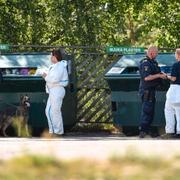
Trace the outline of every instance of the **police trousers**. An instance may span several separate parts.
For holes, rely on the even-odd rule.
[[[62,116],[61,110],[63,99],[65,95],[65,91],[64,87],[57,86],[49,89],[48,88],[49,93],[49,97],[47,103],[45,112],[48,120],[49,132],[49,133],[62,134],[64,133],[63,121]]]
[[[142,99],[142,106],[140,120],[140,131],[142,131],[148,133],[149,133],[150,127],[153,121],[154,116],[155,104],[156,100],[155,99],[155,90],[146,90],[143,92]]]

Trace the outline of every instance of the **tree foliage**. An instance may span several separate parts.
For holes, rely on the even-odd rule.
[[[147,46],[150,44],[155,44],[161,47],[180,47],[180,4],[179,0],[125,0],[127,1],[121,0],[0,0],[0,43],[19,44],[63,45],[119,45],[142,46]]]

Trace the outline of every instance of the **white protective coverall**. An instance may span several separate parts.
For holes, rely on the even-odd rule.
[[[180,134],[180,85],[176,84],[171,84],[169,89],[166,95],[165,112],[166,125],[165,129],[166,133],[175,133],[175,124],[176,126],[176,134]]]
[[[64,87],[68,85],[68,80],[67,65],[67,61],[63,60],[59,62],[50,66],[48,72],[47,76],[45,77],[46,85],[46,92],[49,93],[49,97],[47,103],[45,112],[48,120],[49,129],[49,133],[62,134],[64,133],[63,122],[61,110],[63,99],[65,95],[65,89]]]

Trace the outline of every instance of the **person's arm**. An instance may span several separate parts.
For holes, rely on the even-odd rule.
[[[165,73],[161,73],[153,74],[152,76],[151,72],[151,68],[148,62],[145,62],[141,64],[140,68],[141,72],[140,70],[141,74],[140,72],[142,78],[146,81],[151,81],[159,78],[166,79],[167,78]]]
[[[57,64],[57,65],[53,71],[49,72],[45,77],[45,81],[51,83],[59,83],[63,75],[64,69],[64,67],[62,63],[61,64]]]
[[[42,75],[43,78],[45,79],[45,78],[47,75],[48,74],[44,72]]]
[[[168,79],[174,82],[175,80],[176,82],[177,72],[177,67],[176,62],[174,65],[173,63],[172,71],[170,76],[167,76]]]
[[[168,76],[164,73],[157,73],[159,74],[149,75],[144,78],[145,81],[149,81],[154,80],[159,78],[164,79],[168,78],[166,77]]]
[[[174,82],[175,80],[176,82],[176,77],[172,76],[167,76],[168,79]]]

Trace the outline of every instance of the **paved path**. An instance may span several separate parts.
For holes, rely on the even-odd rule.
[[[127,153],[136,152],[141,153],[147,156],[151,155],[160,156],[164,158],[170,158],[178,154],[180,155],[180,140],[167,140],[149,139],[141,140],[137,137],[133,137],[107,136],[67,136],[69,137],[49,139],[42,138],[0,138],[0,159],[7,159],[25,154],[34,154],[38,155],[39,154],[43,155],[54,156],[61,159],[65,159],[86,158],[102,159],[104,160],[114,155],[123,155]]]

